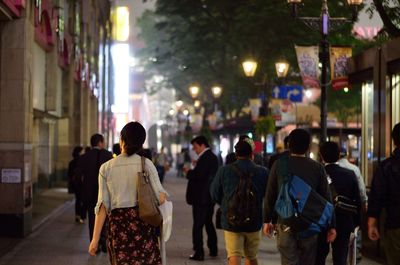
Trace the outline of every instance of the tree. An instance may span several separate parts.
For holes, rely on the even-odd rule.
[[[396,37],[400,37],[400,0],[373,0],[373,3],[369,9],[370,14],[372,15],[374,11],[378,12],[384,24],[384,31],[392,38]]]
[[[250,97],[258,97],[262,94],[268,94],[275,79],[274,63],[283,56],[290,62],[292,69],[297,70],[297,64],[293,44],[304,45],[317,45],[320,39],[319,33],[310,30],[300,22],[290,18],[290,7],[283,0],[217,0],[157,0],[155,11],[147,11],[138,22],[142,29],[142,36],[147,46],[139,53],[148,74],[160,73],[165,77],[166,86],[176,88],[181,98],[189,98],[187,90],[190,84],[195,82],[199,84],[207,98],[211,101],[211,94],[209,90],[215,82],[221,85],[224,91],[220,101],[224,115],[228,117],[242,108]],[[331,44],[350,45],[356,41],[351,36],[351,24],[331,34]],[[252,80],[244,77],[241,67],[241,61],[249,56],[255,58],[258,63],[258,69],[256,75]],[[331,16],[343,16],[350,14],[348,6],[342,1],[329,1],[329,7]],[[302,12],[311,16],[320,16],[321,1],[313,1],[304,6]],[[269,80],[267,89],[263,86],[253,85],[265,78]],[[299,77],[294,77],[294,82],[300,82]]]

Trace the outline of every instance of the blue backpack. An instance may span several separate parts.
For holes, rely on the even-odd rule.
[[[327,228],[331,221],[334,209],[332,204],[319,194],[301,178],[288,172],[288,155],[278,160],[279,165],[278,174],[283,177],[281,187],[275,205],[275,210],[280,218],[280,222],[290,227],[290,231],[297,234],[300,237],[308,237],[318,233]]]

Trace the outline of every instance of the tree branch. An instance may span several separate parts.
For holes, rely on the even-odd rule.
[[[373,0],[375,6],[384,24],[385,29],[390,36],[393,37],[400,37],[400,29],[396,27],[394,23],[393,23],[388,15],[385,10],[383,4],[382,0]]]

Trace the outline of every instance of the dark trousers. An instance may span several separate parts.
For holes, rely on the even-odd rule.
[[[80,217],[82,219],[86,219],[86,210],[83,204],[81,190],[79,189],[75,191],[75,215]]]
[[[204,254],[203,243],[203,226],[205,226],[207,234],[207,245],[211,253],[217,253],[218,249],[217,248],[217,236],[215,228],[212,220],[214,209],[214,204],[208,205],[192,205],[193,225],[192,233],[193,249],[195,252],[200,254]]]
[[[295,234],[291,233],[286,225],[278,224],[277,227],[277,246],[280,253],[282,265],[307,265],[314,264],[317,248],[318,236],[316,235],[306,238],[300,238]]]
[[[337,235],[336,238],[332,244],[332,259],[334,265],[346,265],[347,263],[348,252],[348,248],[350,236],[350,232],[337,231]],[[326,258],[329,253],[329,245],[326,240],[327,240],[327,232],[320,232],[318,239],[318,247],[316,261],[315,265],[325,265]]]
[[[95,207],[95,204],[89,204],[85,207],[87,207],[88,221],[89,232],[90,240],[91,241],[93,237],[94,226],[95,220],[95,215],[94,211]]]

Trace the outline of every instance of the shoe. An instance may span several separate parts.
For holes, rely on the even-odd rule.
[[[209,256],[212,257],[217,257],[218,255],[218,250],[214,250],[216,251],[210,251]]]
[[[191,255],[190,255],[189,259],[192,260],[200,261],[204,261],[204,254],[193,253],[195,254]]]

